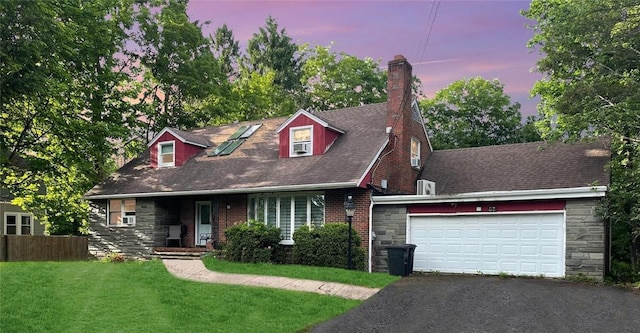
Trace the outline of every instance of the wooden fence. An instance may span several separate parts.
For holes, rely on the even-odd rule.
[[[4,235],[0,237],[0,261],[62,261],[87,260],[88,256],[88,238],[85,236],[34,236],[12,235]]]

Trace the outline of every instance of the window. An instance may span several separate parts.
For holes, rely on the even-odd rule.
[[[225,156],[230,154],[249,138],[258,129],[263,125],[261,124],[256,124],[258,125],[244,126],[241,127],[225,141],[218,146],[207,156]]]
[[[282,244],[293,244],[293,234],[295,230],[303,226],[307,226],[318,227],[324,225],[325,214],[324,207],[324,195],[319,193],[311,194],[305,194],[286,193],[275,195],[257,195],[249,197],[248,212],[248,218],[264,222],[269,226],[273,226],[281,229],[281,234],[283,239]]]
[[[113,226],[134,226],[136,222],[136,218],[135,207],[136,204],[135,199],[117,199],[115,200],[109,200],[108,209],[108,218],[107,216],[108,225]]]
[[[174,151],[175,145],[173,140],[169,142],[162,142],[158,144],[158,167],[170,167],[175,165],[175,149]]]
[[[33,235],[33,218],[31,214],[27,213],[18,213],[8,212],[4,214],[4,235]]]
[[[313,126],[306,126],[304,127],[296,127],[290,129],[290,156],[294,157],[297,156],[307,156],[312,155],[312,148]]]
[[[411,166],[414,167],[419,168],[421,165],[420,155],[421,149],[421,142],[418,140],[412,137],[411,140]]]

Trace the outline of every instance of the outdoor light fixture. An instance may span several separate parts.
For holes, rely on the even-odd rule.
[[[352,218],[354,216],[356,207],[354,203],[353,204],[353,199],[351,195],[347,196],[347,200],[344,205],[345,210],[346,214],[347,217],[351,217]]]
[[[348,219],[348,238],[347,269],[353,269],[352,254],[352,220],[355,213],[356,206],[353,202],[353,197],[349,194],[344,204],[345,212]]]

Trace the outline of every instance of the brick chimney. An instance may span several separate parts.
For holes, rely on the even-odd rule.
[[[394,152],[389,155],[387,174],[388,178],[389,193],[410,194],[415,194],[415,182],[419,174],[419,169],[411,167],[411,140],[412,136],[422,141],[425,149],[427,144],[423,133],[425,129],[417,122],[412,120],[411,104],[413,99],[412,92],[412,67],[404,56],[398,54],[388,63],[387,104],[387,127],[391,127],[389,142]]]
[[[403,114],[408,113],[410,118],[412,96],[411,95],[412,67],[403,55],[396,55],[393,60],[389,61],[388,66],[388,78],[387,87],[388,101],[387,99],[388,107],[387,126],[391,127],[395,130],[402,130],[402,128],[397,128],[400,124]]]

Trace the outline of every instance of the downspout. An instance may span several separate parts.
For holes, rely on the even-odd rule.
[[[374,204],[372,199],[373,193],[373,191],[370,191],[370,196],[369,217],[369,237],[368,252],[368,272],[372,274],[372,246],[373,238],[372,240],[374,233],[372,228],[373,222],[372,224],[373,214],[373,206]]]

